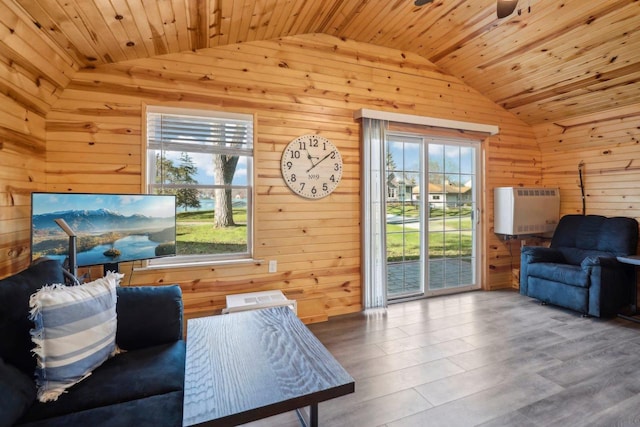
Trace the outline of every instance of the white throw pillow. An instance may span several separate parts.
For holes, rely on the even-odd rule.
[[[36,326],[31,331],[32,339],[36,346],[33,350],[37,357],[36,382],[38,389],[38,400],[45,402],[55,400],[67,389],[90,375],[92,371],[117,352],[115,342],[117,325],[116,308],[116,289],[123,275],[109,271],[105,277],[86,284],[71,286],[57,284],[43,287],[30,297],[31,319]]]

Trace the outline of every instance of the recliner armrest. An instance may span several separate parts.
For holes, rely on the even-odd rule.
[[[171,285],[167,286],[159,286],[121,287],[117,288],[117,327],[116,342],[119,347],[125,350],[133,350],[176,341],[183,338],[183,310],[182,293],[179,285]]]
[[[538,263],[543,262],[562,263],[566,263],[566,260],[563,254],[559,251],[553,248],[533,246],[524,246],[521,250],[521,254],[524,262],[526,260],[527,263]]]
[[[619,268],[622,264],[615,257],[611,256],[589,256],[584,258],[581,264],[582,269],[595,266],[608,267],[614,267]]]

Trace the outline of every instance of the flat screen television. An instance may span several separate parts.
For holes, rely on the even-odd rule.
[[[31,200],[31,256],[33,260],[44,256],[68,262],[70,240],[68,235],[56,221],[62,219],[76,235],[76,267],[103,265],[105,269],[117,271],[119,263],[176,255],[176,201],[174,195],[117,194],[53,193],[33,192]]]

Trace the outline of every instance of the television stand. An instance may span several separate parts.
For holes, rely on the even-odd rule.
[[[108,273],[106,272],[112,271],[118,273],[119,273],[119,263],[115,262],[117,263],[107,263],[103,264],[103,275],[105,275]]]

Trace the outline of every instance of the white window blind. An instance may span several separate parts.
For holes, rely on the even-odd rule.
[[[253,147],[253,118],[245,119],[225,118],[158,113],[149,113],[147,117],[148,147],[156,149],[163,149],[173,151],[205,152],[209,153],[213,152],[237,155],[251,155]]]

